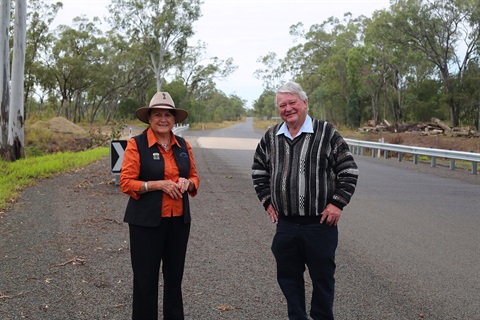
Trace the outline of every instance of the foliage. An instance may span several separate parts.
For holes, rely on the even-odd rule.
[[[13,202],[20,192],[27,187],[33,185],[38,179],[47,178],[53,175],[70,171],[86,165],[108,156],[109,148],[103,147],[80,152],[64,152],[36,157],[30,157],[12,162],[0,161],[0,209],[4,209],[8,205]]]
[[[62,5],[44,0],[33,0],[28,3],[24,96],[26,119],[47,119],[60,115],[75,123],[85,122],[115,125],[122,121],[135,119],[135,110],[146,105],[159,87],[170,92],[178,106],[189,111],[189,124],[235,120],[250,112],[253,116],[270,118],[278,116],[274,101],[275,88],[287,79],[293,79],[303,86],[309,96],[309,113],[313,116],[354,128],[371,119],[378,121],[384,118],[394,122],[427,121],[432,117],[478,127],[480,123],[479,92],[477,88],[480,52],[479,37],[480,12],[478,0],[449,0],[433,1],[411,0],[392,1],[390,8],[377,11],[370,17],[345,15],[341,18],[331,17],[306,29],[301,22],[291,26],[290,35],[296,42],[283,57],[271,52],[258,59],[263,65],[253,76],[263,81],[264,91],[254,103],[254,110],[247,111],[241,96],[225,94],[217,89],[216,83],[229,77],[237,68],[231,58],[206,57],[206,44],[200,41],[192,46],[188,41],[193,34],[193,23],[200,17],[201,0],[137,0],[133,1],[115,0],[110,4],[111,14],[104,23],[98,19],[75,18],[70,26],[50,27],[54,18],[61,13]],[[41,153],[42,148],[26,145],[26,152]],[[93,142],[104,138],[92,130],[89,137]],[[27,134],[33,130],[25,127]]]
[[[193,24],[200,16],[200,0],[113,0],[109,8],[112,14],[110,21],[116,30],[124,35],[133,44],[138,44],[150,62],[150,67],[154,73],[156,81],[156,90],[161,91],[163,81],[167,73],[172,66],[176,58],[184,53],[187,47],[187,39],[194,35]]]
[[[263,81],[265,90],[272,88],[272,84],[287,75],[301,84],[308,94],[310,114],[316,117],[327,119],[338,124],[346,124],[353,128],[369,120],[390,119],[394,122],[419,121],[433,117],[450,120],[454,127],[461,121],[479,127],[480,116],[478,92],[473,85],[479,65],[480,43],[480,2],[473,0],[445,0],[435,1],[413,0],[392,1],[389,9],[376,11],[371,18],[361,16],[355,19],[347,12],[342,20],[332,17],[304,31],[302,22],[292,26],[289,32],[298,44],[288,50],[286,57],[279,57],[271,53],[259,60],[265,66],[254,74]],[[270,117],[272,112],[265,108],[261,95],[256,102],[255,114]]]
[[[278,116],[278,111],[275,104],[275,92],[271,90],[264,90],[261,95],[254,103],[254,114],[259,117],[264,116],[268,118],[271,118],[275,116]]]
[[[143,1],[115,1],[110,4],[111,16],[107,18],[113,27],[108,31],[96,17],[91,20],[81,17],[74,18],[71,26],[61,25],[50,31],[51,23],[62,8],[61,3],[51,4],[45,0],[32,0],[29,4],[25,93],[26,117],[40,117],[47,112],[52,116],[62,116],[75,123],[86,121],[117,122],[121,119],[134,119],[135,109],[146,105],[155,92],[161,89],[160,80],[165,90],[177,83],[180,94],[175,93],[175,102],[187,108],[195,109],[189,121],[205,118],[198,112],[203,112],[216,90],[214,81],[225,79],[237,68],[231,58],[224,60],[215,57],[205,59],[206,45],[201,43],[194,47],[189,46],[187,41],[193,34],[192,24],[200,15],[200,0]],[[232,117],[231,112],[216,111],[217,116]],[[227,105],[237,104],[238,100],[232,95]],[[241,114],[245,113],[242,106]]]

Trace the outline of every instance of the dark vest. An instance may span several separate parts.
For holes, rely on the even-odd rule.
[[[128,202],[124,218],[124,222],[138,226],[153,227],[160,225],[161,221],[161,215],[163,191],[151,191],[140,195],[138,201],[131,197]],[[146,132],[134,137],[140,156],[140,173],[138,179],[143,181],[164,180],[165,164],[164,159],[156,144],[149,148],[147,136]],[[188,178],[190,170],[190,160],[185,140],[181,137],[175,136],[180,146],[176,144],[172,145],[175,161],[179,169],[180,177]],[[183,196],[183,215],[185,223],[190,223],[191,219],[188,192],[185,192]]]

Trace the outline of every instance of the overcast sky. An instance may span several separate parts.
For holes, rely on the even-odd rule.
[[[334,16],[342,19],[345,12],[350,12],[355,17],[362,15],[370,17],[375,10],[389,8],[389,0],[265,0],[204,0],[202,7],[202,16],[194,25],[196,33],[191,45],[196,44],[197,39],[207,43],[207,55],[214,56],[224,60],[231,57],[238,68],[227,80],[217,83],[218,88],[228,95],[234,93],[248,101],[246,106],[251,107],[253,101],[259,97],[263,90],[261,82],[253,77],[254,71],[264,67],[255,61],[270,52],[275,52],[277,56],[283,58],[287,50],[295,44],[289,34],[289,26],[302,22],[307,30],[314,24],[322,23],[329,17]],[[71,20],[75,17],[83,14],[90,18],[95,16],[102,18],[108,14],[107,7],[111,0],[59,0],[65,5],[59,13],[55,24],[65,24],[70,25]]]

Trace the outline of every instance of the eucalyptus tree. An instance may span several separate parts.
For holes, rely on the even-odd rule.
[[[374,114],[372,119],[378,120],[380,99],[383,99],[383,118],[391,117],[395,123],[402,120],[405,96],[405,92],[408,86],[407,81],[409,75],[416,63],[420,63],[420,59],[414,57],[419,55],[405,46],[399,46],[394,42],[392,43],[384,36],[393,32],[392,30],[385,31],[383,27],[389,25],[385,22],[390,20],[390,13],[385,10],[375,11],[372,18],[365,20],[365,45],[369,50],[371,62],[371,67],[370,74],[377,77],[376,81],[371,81],[369,85],[372,96],[372,107]],[[381,93],[381,98],[376,96]],[[376,99],[377,103],[373,102]]]
[[[407,46],[411,49],[422,53],[424,58],[436,67],[443,82],[445,96],[449,107],[451,126],[459,126],[459,119],[462,109],[456,90],[462,82],[465,70],[470,60],[475,57],[475,53],[480,43],[480,3],[476,0],[439,0],[435,1],[417,0],[396,0],[391,7],[391,15],[383,29],[391,43],[396,43],[400,46]]]
[[[207,100],[210,95],[211,90],[207,90],[203,92],[201,99],[193,98],[190,96],[189,89],[182,78],[178,78],[170,82],[165,83],[162,90],[169,92],[176,104],[187,110],[189,112],[188,121],[190,123],[194,123],[206,121],[207,118],[205,114]]]
[[[48,70],[50,76],[55,79],[55,86],[51,88],[51,94],[55,95],[60,101],[57,107],[57,116],[63,115],[71,121],[76,122],[85,117],[86,105],[86,92],[92,87],[98,85],[93,79],[96,73],[101,69],[101,65],[105,60],[103,50],[106,43],[101,31],[97,26],[95,17],[92,22],[83,17],[78,17],[73,20],[74,24],[73,27],[62,25],[58,27],[58,35],[52,48],[50,63]]]
[[[461,117],[465,122],[474,124],[477,131],[480,130],[480,88],[478,83],[480,78],[480,64],[478,59],[472,59],[467,66],[465,71],[459,96],[460,101],[464,107],[462,112]]]
[[[382,29],[378,25],[382,26],[385,18],[385,10],[374,12],[372,19],[365,19],[365,46],[369,49],[371,60],[371,67],[370,74],[377,75],[376,81],[370,82],[370,92],[372,96],[372,115],[371,119],[377,121],[379,116],[379,99],[378,95],[382,92],[383,100],[383,117],[387,119],[386,110],[386,105],[387,101],[392,102],[392,115],[396,123],[401,115],[402,101],[402,91],[403,69],[397,65],[395,53],[401,50],[395,50],[388,46],[383,38]],[[395,100],[390,97],[393,91],[397,91],[397,104],[393,103]],[[409,61],[406,59],[400,59],[399,61],[404,62]],[[398,108],[393,107],[397,105]]]
[[[433,117],[439,117],[444,113],[440,110],[445,104],[433,105],[434,101],[439,101],[433,95],[438,95],[437,84],[438,74],[434,65],[426,59],[422,52],[402,43],[396,40],[403,37],[402,30],[392,28],[391,23],[392,19],[392,11],[382,10],[374,13],[371,19],[366,19],[365,32],[365,44],[371,52],[370,56],[372,60],[372,71],[378,74],[383,81],[382,86],[382,94],[384,118],[392,119],[395,123],[414,120],[419,121]],[[424,110],[430,106],[430,110]],[[430,88],[431,92],[427,92]]]
[[[11,149],[14,147],[8,144],[8,129],[10,106],[10,46],[9,42],[10,20],[10,0],[0,1],[0,64],[1,62],[0,84],[0,153],[3,159],[11,160],[12,156]]]
[[[175,56],[185,51],[187,47],[187,39],[194,34],[193,27],[193,23],[200,18],[200,8],[201,0],[112,0],[109,9],[112,15],[110,22],[114,29],[121,33],[125,34],[126,39],[132,44],[139,43],[143,46],[144,55],[150,59],[150,67],[154,73],[156,81],[157,91],[161,91],[162,84],[167,73],[172,66]]]
[[[103,48],[101,58],[96,66],[96,72],[92,72],[91,81],[94,85],[89,87],[87,93],[89,108],[89,116],[91,122],[99,119],[101,114],[106,124],[113,120],[117,120],[117,114],[121,118],[125,118],[125,114],[118,114],[119,108],[124,106],[123,101],[131,101],[127,104],[143,106],[147,103],[146,99],[149,94],[149,90],[155,84],[151,70],[145,65],[141,54],[141,50],[138,45],[130,46],[121,35],[111,31],[106,34],[106,44]],[[129,117],[135,113],[130,112]]]
[[[15,0],[15,9],[14,44],[12,62],[11,89],[11,94],[9,118],[9,122],[8,143],[12,148],[14,159],[25,158],[24,145],[24,127],[25,123],[24,112],[24,77],[25,63],[26,41],[26,19],[27,5],[26,0]]]
[[[0,84],[0,154],[2,158],[9,161],[13,161],[24,157],[24,113],[23,94],[26,40],[26,10],[27,5],[26,0],[16,0],[14,10],[14,26],[13,49],[11,75],[10,74],[10,47],[9,43],[10,27],[10,0],[2,0],[0,8],[0,47],[0,61],[1,65]]]
[[[283,59],[279,59],[275,52],[269,52],[268,54],[257,59],[257,62],[264,64],[264,68],[255,70],[254,75],[255,78],[262,81],[263,89],[269,91],[274,90],[287,80],[290,71],[288,67]]]
[[[206,105],[207,107],[207,113],[212,116],[210,119],[215,122],[220,122],[225,120],[230,121],[234,121],[238,120],[241,116],[245,115],[246,111],[243,106],[245,105],[245,101],[241,99],[241,98],[234,94],[228,96],[224,93],[220,91],[216,90],[215,92],[210,93],[210,96]]]
[[[42,81],[38,80],[43,77],[45,70],[46,55],[45,54],[52,45],[54,37],[51,32],[50,27],[58,12],[63,6],[61,2],[51,3],[44,0],[28,1],[27,18],[27,26],[26,45],[24,97],[26,118],[28,116],[29,106],[34,99],[29,99],[33,94],[37,94],[41,101],[45,92],[37,92],[33,89]]]
[[[202,42],[198,42],[196,46],[189,46],[182,54],[177,56],[175,60],[175,79],[181,80],[186,88],[188,88],[187,99],[204,99],[207,93],[216,88],[215,81],[224,80],[238,68],[234,63],[233,58],[229,58],[225,60],[215,57],[207,58],[206,53],[206,44]]]
[[[371,56],[367,47],[358,45],[349,50],[347,56],[347,78],[350,86],[347,113],[347,125],[355,127],[360,126],[365,107],[364,101],[366,100],[371,102],[371,113],[368,111],[369,116],[368,119],[378,120],[378,104],[380,93],[382,80],[372,67]]]
[[[237,95],[235,94],[230,94],[228,97],[228,101],[226,105],[226,108],[224,108],[224,119],[228,121],[236,121],[240,119],[241,117],[245,116],[246,112],[247,111],[245,107],[246,101]]]
[[[278,109],[275,103],[275,90],[267,90],[265,89],[257,100],[255,100],[253,106],[254,110],[254,114],[259,117],[265,117],[270,118],[279,116]]]
[[[361,43],[362,21],[364,17],[352,18],[352,14],[346,13],[342,22],[337,18],[331,17],[322,23],[311,26],[308,32],[304,32],[296,28],[291,33],[305,38],[303,43],[290,50],[287,55],[287,63],[295,67],[290,70],[296,73],[296,79],[308,93],[316,92],[309,101],[309,107],[318,113],[312,112],[314,116],[325,115],[330,121],[345,123],[354,122],[358,120],[347,119],[349,116],[356,117],[349,109],[349,102],[352,96],[347,67],[349,50]]]

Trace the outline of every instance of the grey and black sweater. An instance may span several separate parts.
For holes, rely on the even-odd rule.
[[[358,168],[355,162],[347,144],[335,128],[329,122],[313,119],[313,127],[314,133],[303,133],[297,136],[293,141],[282,134],[276,135],[280,127],[281,123],[269,129],[259,143],[255,151],[252,169],[252,176],[254,187],[258,197],[266,209],[271,203],[280,217],[313,217],[320,216],[327,204],[331,203],[341,209],[348,204],[354,192],[358,178]]]

